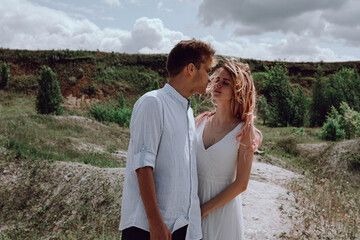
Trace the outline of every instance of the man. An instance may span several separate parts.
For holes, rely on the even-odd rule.
[[[195,127],[192,109],[188,98],[194,93],[204,94],[209,81],[209,76],[215,51],[208,45],[200,41],[193,40],[179,42],[171,51],[167,60],[167,70],[170,76],[169,83],[161,89],[146,93],[135,103],[130,126],[131,137],[128,150],[126,172],[124,185],[120,225],[119,229],[123,231],[122,240],[141,239],[161,240],[168,239],[198,239],[202,239],[200,207],[197,191],[197,175],[195,153],[193,142],[195,135]]]

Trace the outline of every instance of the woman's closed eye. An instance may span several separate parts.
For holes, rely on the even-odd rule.
[[[215,82],[217,84],[221,83],[219,84],[226,86],[227,86],[231,85],[229,81],[225,80],[226,81],[221,81],[220,79],[216,79]]]

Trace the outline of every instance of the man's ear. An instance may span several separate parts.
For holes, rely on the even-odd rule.
[[[187,71],[188,75],[192,76],[195,71],[195,65],[193,63],[189,63],[187,66]]]

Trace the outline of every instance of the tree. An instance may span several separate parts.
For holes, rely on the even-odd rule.
[[[268,120],[270,116],[270,107],[265,97],[264,96],[260,96],[257,102],[257,112],[259,116],[259,117],[263,119],[263,125],[267,124],[266,123],[266,120]]]
[[[321,126],[326,119],[326,115],[330,110],[332,105],[338,110],[340,110],[340,106],[342,102],[348,103],[350,107],[357,111],[360,111],[360,79],[359,75],[355,69],[346,68],[342,68],[327,78],[323,76],[321,68],[315,76],[316,79],[312,90],[313,96],[313,100],[311,106],[311,121],[312,125],[316,126]]]
[[[55,73],[49,67],[43,66],[41,75],[38,81],[39,85],[39,89],[36,102],[36,108],[38,113],[43,114],[53,114],[60,115],[65,111],[61,105],[63,99],[57,79]]]
[[[267,73],[263,85],[263,91],[266,98],[271,107],[272,117],[268,123],[272,126],[286,126],[292,122],[293,115],[291,109],[292,111],[292,99],[293,95],[290,89],[290,84],[288,78],[288,71],[286,67],[277,63],[275,65],[270,67],[264,66]]]
[[[340,109],[340,105],[343,101],[349,104],[349,106],[353,108],[357,111],[360,111],[360,80],[359,75],[355,69],[347,68],[343,68],[333,74],[330,78],[330,88],[328,88],[329,92],[329,97],[333,106],[338,110]]]
[[[310,101],[309,100],[305,95],[303,91],[299,85],[296,92],[293,97],[293,105],[292,103],[294,116],[293,118],[292,125],[298,127],[304,126],[307,118],[308,117]]]
[[[5,89],[5,88],[7,85],[9,81],[10,77],[10,65],[5,63],[4,63],[1,68],[0,70],[1,76],[0,89]]]
[[[328,97],[326,93],[326,89],[329,87],[329,83],[328,78],[324,77],[324,73],[321,67],[319,66],[317,71],[315,74],[315,79],[314,84],[312,88],[312,100],[310,108],[311,110],[311,125],[314,126],[320,126],[325,122],[326,118],[326,114],[330,111],[331,105],[332,104],[328,101]]]

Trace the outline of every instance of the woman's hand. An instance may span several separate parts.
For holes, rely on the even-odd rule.
[[[157,225],[153,226],[150,226],[150,240],[171,240],[171,233],[165,224],[165,223]]]
[[[206,207],[206,204],[202,204],[204,205],[201,205],[201,219],[204,219],[208,214],[209,213]]]

